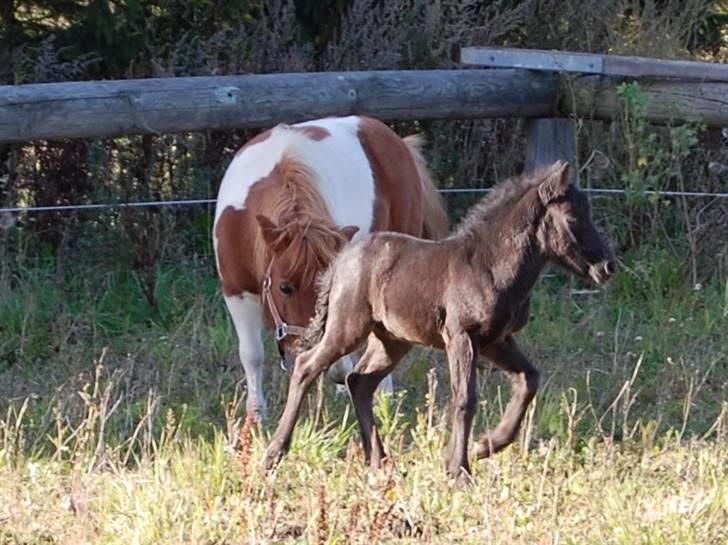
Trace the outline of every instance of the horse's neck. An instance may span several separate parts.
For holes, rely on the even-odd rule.
[[[502,220],[499,226],[483,224],[481,229],[470,240],[485,242],[487,246],[476,252],[483,261],[482,266],[490,270],[497,288],[503,292],[513,301],[527,298],[545,265],[547,260],[539,242],[537,233],[543,213],[543,207],[535,194],[525,195]]]

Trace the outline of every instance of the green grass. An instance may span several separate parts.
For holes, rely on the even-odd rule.
[[[376,410],[391,463],[379,473],[366,470],[349,401],[321,381],[307,399],[290,454],[272,474],[258,466],[275,418],[256,428],[244,425],[245,387],[234,338],[211,267],[194,263],[166,266],[157,273],[157,307],[147,304],[135,275],[116,267],[61,270],[46,264],[5,266],[0,276],[0,544],[39,543],[463,543],[614,544],[725,543],[728,512],[728,359],[728,288],[723,278],[695,288],[676,275],[677,263],[648,251],[625,257],[625,266],[605,292],[571,295],[577,285],[559,275],[541,280],[534,295],[532,320],[519,338],[543,374],[543,385],[524,426],[519,443],[490,459],[474,463],[474,484],[458,487],[445,477],[443,450],[447,440],[447,373],[441,353],[417,349],[396,373],[397,395],[380,399]],[[480,401],[475,436],[498,420],[510,393],[499,373],[482,373],[478,387]],[[265,375],[273,416],[279,415],[288,379],[272,361]]]

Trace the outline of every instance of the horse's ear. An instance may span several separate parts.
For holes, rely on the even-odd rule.
[[[352,239],[356,234],[359,230],[358,226],[349,225],[344,227],[340,228],[340,231],[342,234],[347,240],[347,241],[351,241]]]
[[[569,183],[569,163],[566,161],[558,161],[549,168],[547,177],[540,185],[538,189],[540,199],[546,205],[566,193]]]
[[[255,216],[261,230],[261,235],[267,247],[274,252],[282,250],[282,241],[280,236],[281,232],[280,228],[272,221],[264,215],[257,215]]]

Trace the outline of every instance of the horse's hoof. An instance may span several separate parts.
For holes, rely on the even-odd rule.
[[[266,419],[267,413],[266,407],[264,405],[252,404],[246,407],[247,411],[246,418],[249,418],[254,424],[259,425],[263,424],[265,419]]]

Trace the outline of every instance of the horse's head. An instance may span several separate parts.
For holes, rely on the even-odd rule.
[[[263,294],[265,310],[275,325],[279,350],[282,356],[289,352],[295,340],[298,329],[306,327],[314,314],[316,299],[316,279],[342,248],[358,232],[358,227],[350,226],[341,228],[322,222],[317,223],[305,222],[295,219],[288,221],[280,220],[278,225],[265,216],[260,215],[256,217],[261,230],[261,235],[269,257],[263,290],[268,290],[269,295]]]
[[[546,210],[539,232],[539,238],[543,247],[551,258],[579,276],[591,278],[597,285],[606,282],[615,271],[614,259],[609,246],[597,230],[592,222],[589,202],[584,194],[575,186],[569,183],[568,162],[559,161],[546,171],[545,178],[538,187],[538,195]]]

